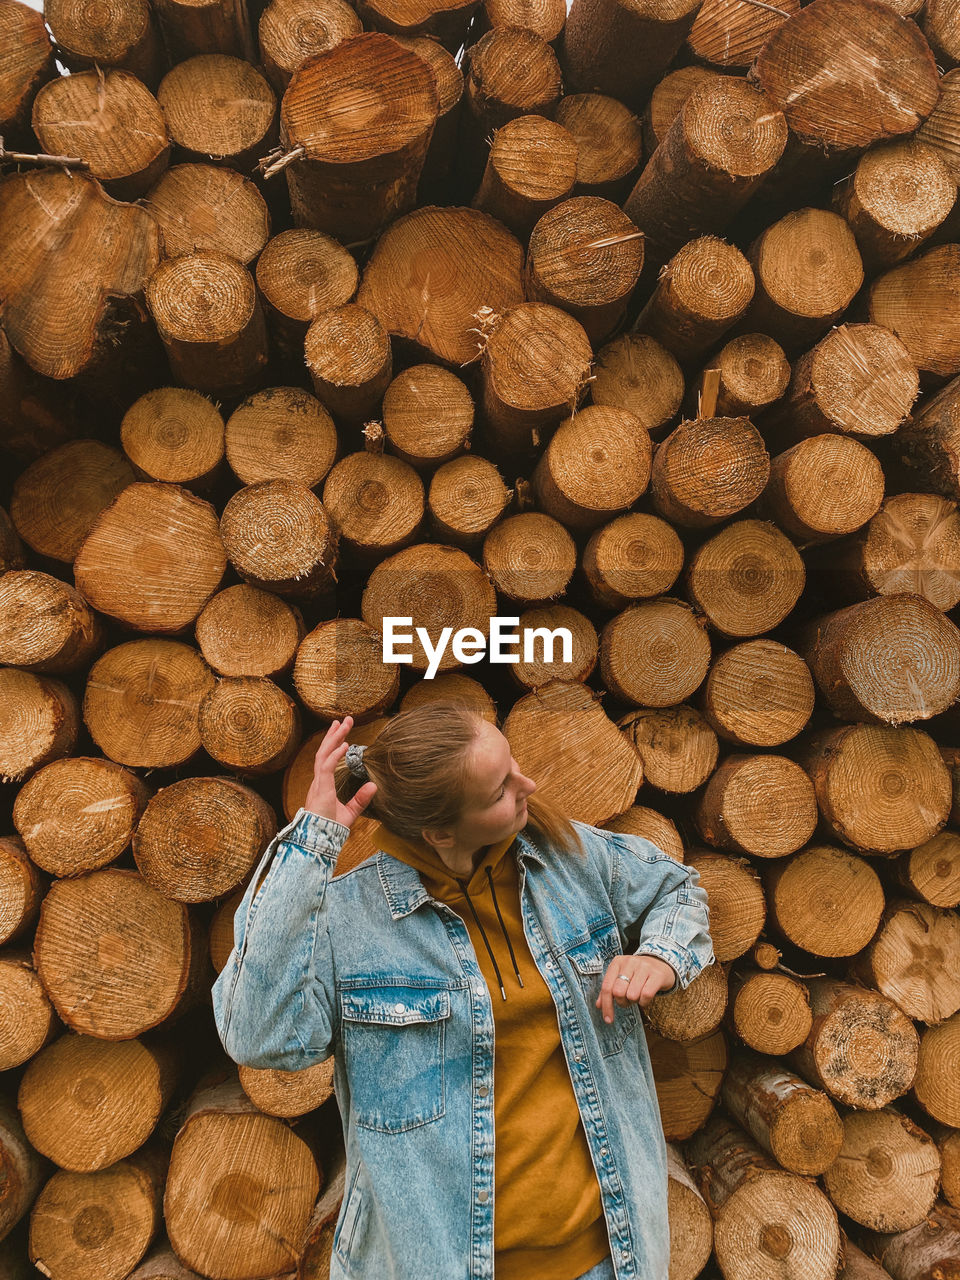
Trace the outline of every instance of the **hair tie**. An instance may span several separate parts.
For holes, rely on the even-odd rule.
[[[345,757],[346,764],[350,772],[358,778],[365,781],[370,780],[366,767],[363,762],[364,745],[353,744],[348,747]]]

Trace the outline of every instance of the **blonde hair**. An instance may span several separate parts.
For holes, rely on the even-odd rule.
[[[370,779],[377,784],[377,792],[364,812],[396,835],[412,841],[422,841],[422,829],[450,827],[461,817],[469,767],[469,753],[483,720],[475,710],[465,704],[452,700],[427,703],[392,717],[377,738],[363,751],[363,764]],[[570,820],[552,803],[536,794],[527,797],[528,817],[525,827],[557,848],[584,852],[582,839]],[[364,783],[342,759],[335,768],[335,784],[338,798],[345,804]]]

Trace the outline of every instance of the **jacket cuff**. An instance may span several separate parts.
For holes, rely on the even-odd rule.
[[[321,816],[301,807],[290,824],[279,833],[283,839],[310,853],[335,859],[350,832],[348,827],[332,819]]]
[[[692,953],[672,940],[663,938],[642,941],[634,954],[639,955],[649,955],[665,962],[674,970],[676,977],[673,986],[658,993],[662,995],[673,993],[686,987],[700,971],[697,962]]]

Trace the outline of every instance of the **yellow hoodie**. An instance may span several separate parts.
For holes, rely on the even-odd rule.
[[[477,960],[491,993],[495,1030],[494,1080],[495,1158],[494,1215],[495,1274],[498,1280],[575,1280],[611,1253],[596,1176],[562,1048],[556,1007],[526,942],[520,909],[518,865],[512,852],[515,836],[490,846],[468,881],[459,881],[426,842],[407,842],[380,825],[372,835],[377,847],[417,869],[427,892],[461,914],[475,949]]]

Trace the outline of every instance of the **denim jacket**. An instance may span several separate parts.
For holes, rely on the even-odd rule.
[[[269,845],[235,915],[235,945],[213,988],[214,1014],[223,1046],[236,1063],[296,1071],[335,1054],[334,1085],[346,1139],[346,1183],[332,1247],[330,1280],[491,1280],[494,1276],[494,1025],[491,998],[462,917],[427,893],[417,870],[382,850],[342,876],[332,876],[348,828],[302,809]],[[713,960],[706,895],[695,869],[680,864],[647,840],[577,823],[586,852],[559,851],[523,830],[517,837],[521,908],[527,942],[556,1005],[561,1040],[599,1184],[617,1280],[667,1280],[669,1265],[666,1150],[647,1046],[637,1005],[616,1006],[609,1025],[594,1004],[611,957],[638,951],[660,957],[673,967],[683,989]]]

